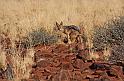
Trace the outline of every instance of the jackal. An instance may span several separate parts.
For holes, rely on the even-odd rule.
[[[70,43],[79,42],[80,41],[81,43],[81,32],[80,27],[74,26],[76,25],[63,26],[63,22],[62,22],[59,24],[56,22],[55,30],[58,32],[59,32],[60,37],[61,41],[65,43],[69,43],[70,45]]]

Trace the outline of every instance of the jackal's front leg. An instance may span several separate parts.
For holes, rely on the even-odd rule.
[[[69,34],[67,34],[68,44],[71,44],[71,42]]]

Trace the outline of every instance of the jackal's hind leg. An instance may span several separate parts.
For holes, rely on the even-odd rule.
[[[75,42],[78,43],[83,43],[83,41],[81,35],[77,35]]]

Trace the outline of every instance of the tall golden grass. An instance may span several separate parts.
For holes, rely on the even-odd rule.
[[[19,34],[23,35],[22,36],[27,34],[27,32],[28,32],[39,27],[43,27],[47,29],[49,31],[51,31],[54,26],[54,24],[56,21],[61,22],[59,21],[63,21],[65,25],[74,24],[78,26],[83,24],[86,30],[86,34],[90,37],[91,33],[92,34],[91,30],[92,31],[94,25],[100,25],[112,18],[117,16],[121,16],[124,15],[124,1],[122,0],[82,0],[1,0],[0,3],[0,30],[5,31],[7,31],[8,28],[10,32],[10,36],[14,39],[16,38],[16,34],[18,33],[17,28],[21,29],[18,31],[24,32]]]
[[[11,39],[11,41],[17,40],[18,38],[17,36],[24,37],[22,36],[28,35],[26,34],[34,29],[36,29],[42,27],[46,29],[51,32],[53,28],[56,21],[61,22],[59,21],[63,21],[65,25],[68,25],[73,24],[78,26],[82,26],[85,28],[85,32],[88,37],[88,45],[91,46],[92,46],[92,35],[93,29],[95,25],[101,25],[107,21],[115,17],[120,16],[124,16],[124,0],[0,0],[0,33],[3,32],[8,33],[8,34]],[[16,59],[20,57],[16,56],[11,59],[15,60],[13,64],[17,65],[16,68],[17,69],[26,69],[25,63],[29,64],[24,60],[24,61],[19,60],[21,59],[16,60]],[[15,81],[19,80],[18,77],[25,78],[22,75],[24,74],[23,72],[21,76],[21,74],[20,73],[17,77],[17,80]],[[2,53],[0,53],[0,58],[2,58],[4,57]],[[3,65],[5,60],[4,58],[2,61]],[[29,60],[30,60],[31,63],[31,57]],[[22,64],[17,64],[19,63],[21,63]],[[23,66],[24,64],[24,68]]]

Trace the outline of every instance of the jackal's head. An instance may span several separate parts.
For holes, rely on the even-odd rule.
[[[64,31],[63,26],[63,22],[60,23],[60,25],[57,21],[56,23],[56,27],[55,25],[56,31],[60,31],[63,32]]]
[[[57,37],[59,38],[58,43],[63,43],[69,41],[67,39],[67,35],[63,33],[64,29],[63,28],[63,22],[60,23],[60,24],[57,22],[56,21],[54,28],[53,27],[53,32],[56,33]]]

